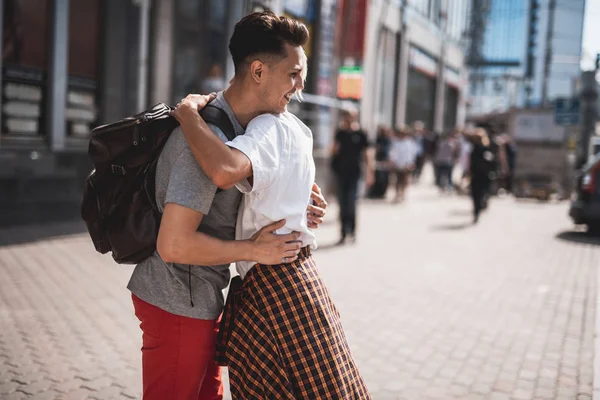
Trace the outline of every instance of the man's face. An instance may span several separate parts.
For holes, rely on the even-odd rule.
[[[306,57],[302,47],[295,47],[288,45],[284,45],[288,56],[270,65],[266,66],[266,73],[264,81],[260,85],[260,94],[263,104],[264,111],[274,113],[282,113],[287,110],[287,106],[296,92],[304,88],[304,81],[306,74]]]

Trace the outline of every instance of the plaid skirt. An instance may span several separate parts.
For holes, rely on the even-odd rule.
[[[358,371],[347,343],[338,312],[317,270],[309,249],[305,248],[301,252],[298,260],[292,263],[269,266],[257,264],[248,273],[243,282],[238,276],[232,279],[217,339],[216,359],[219,364],[228,367],[232,397],[237,400],[316,399],[364,400],[371,398],[366,386]]]

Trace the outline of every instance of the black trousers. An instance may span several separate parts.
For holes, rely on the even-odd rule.
[[[375,171],[375,179],[374,183],[369,190],[368,196],[371,198],[384,198],[389,184],[389,171],[379,169]]]
[[[357,196],[359,176],[349,175],[337,175],[338,197],[338,201],[340,209],[341,235],[343,237],[350,235],[354,235],[356,226],[356,212]]]
[[[486,199],[489,189],[489,179],[481,178],[475,178],[471,180],[471,196],[473,203],[473,208],[474,216],[478,217],[484,208]]]

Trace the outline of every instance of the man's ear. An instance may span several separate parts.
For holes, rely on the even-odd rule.
[[[251,63],[250,69],[250,73],[252,78],[256,83],[260,83],[263,81],[265,69],[265,65],[262,61],[258,60],[256,60]]]

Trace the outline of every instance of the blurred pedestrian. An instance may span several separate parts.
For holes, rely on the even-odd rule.
[[[494,155],[491,150],[490,145],[490,140],[485,129],[478,127],[473,138],[473,148],[471,152],[470,159],[471,192],[471,196],[473,203],[473,218],[474,224],[478,222],[481,211],[487,207],[487,198],[489,193],[490,181],[490,176],[494,167]]]
[[[209,93],[218,92],[226,88],[226,84],[224,76],[223,70],[220,64],[214,63],[209,68],[207,76],[202,80],[201,87],[201,93]]]
[[[417,151],[417,146],[406,128],[401,128],[396,131],[396,135],[392,143],[390,154],[390,161],[391,169],[395,175],[396,187],[394,202],[397,203],[404,201],[411,174],[415,167],[415,163]]]
[[[508,133],[504,135],[504,143],[506,156],[507,166],[507,171],[505,187],[508,193],[512,193],[513,191],[514,173],[516,165],[516,161],[518,150],[516,145],[513,139]]]
[[[470,162],[470,156],[473,146],[473,140],[474,130],[464,130],[459,138],[459,157],[458,162],[460,166],[461,170],[461,175],[460,182],[458,186],[462,194],[466,186],[466,182],[468,181],[470,168],[469,166]]]
[[[331,166],[336,178],[339,205],[340,209],[341,236],[338,244],[344,244],[348,237],[354,243],[356,239],[356,223],[358,188],[359,181],[363,170],[362,164],[366,165],[366,184],[369,188],[374,181],[373,155],[369,148],[369,143],[366,133],[362,130],[358,121],[358,115],[356,111],[342,110],[339,127],[336,132],[331,154]]]
[[[423,168],[426,160],[428,148],[431,148],[430,138],[428,138],[428,133],[424,129],[424,125],[422,121],[415,121],[413,125],[413,136],[415,143],[416,147],[415,166],[413,172],[413,181],[418,182],[422,173]]]
[[[451,190],[453,188],[452,175],[454,166],[458,158],[460,149],[454,132],[443,135],[438,144],[434,159],[434,166],[437,172],[436,181],[436,185],[444,192]]]
[[[374,182],[369,191],[369,198],[378,199],[384,198],[388,188],[389,182],[389,159],[392,140],[391,135],[392,137],[391,128],[384,126],[379,126],[375,144],[375,173]]]

